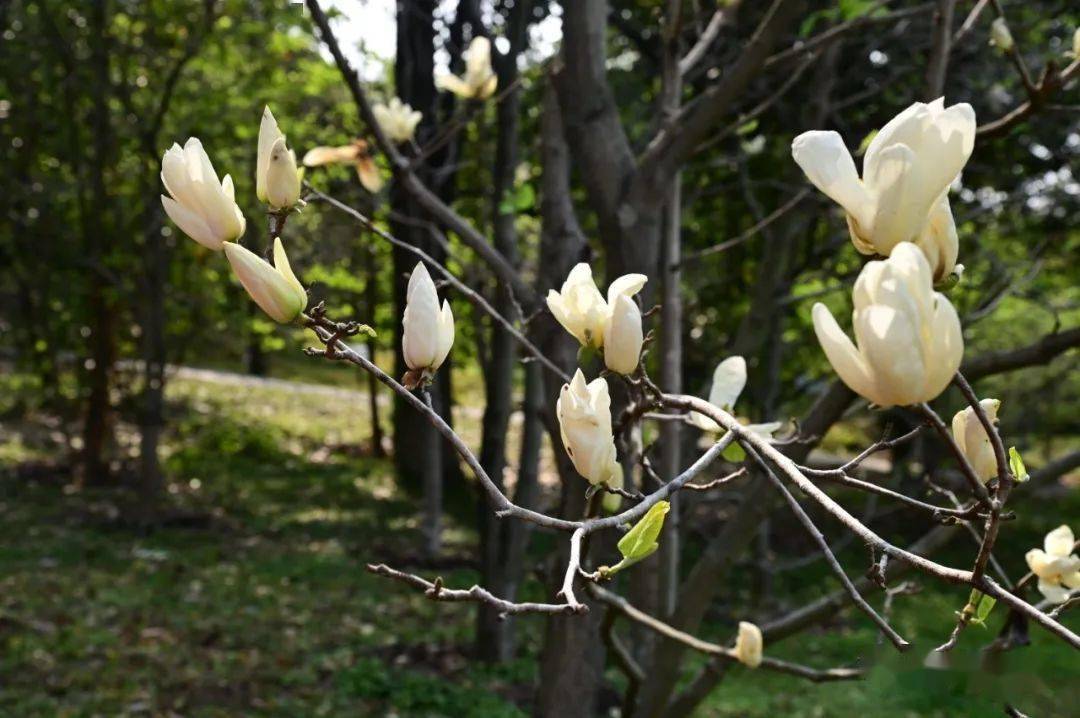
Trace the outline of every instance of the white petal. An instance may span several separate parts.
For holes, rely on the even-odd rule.
[[[1075,541],[1073,533],[1070,527],[1066,525],[1062,525],[1047,534],[1044,541],[1044,546],[1045,552],[1051,556],[1060,557],[1064,557],[1072,554]]]
[[[741,356],[736,355],[725,359],[718,364],[714,371],[709,397],[709,403],[724,409],[732,408],[741,394],[747,382],[747,371],[745,359]]]
[[[868,226],[871,216],[873,202],[859,178],[852,157],[839,134],[832,131],[810,131],[796,137],[792,145],[792,155],[812,184],[836,202],[862,226]]]
[[[1065,602],[1069,597],[1070,591],[1066,588],[1058,584],[1039,580],[1038,583],[1038,588],[1045,598],[1052,603],[1059,604]]]
[[[640,311],[635,301],[625,295],[618,295],[611,309],[611,313],[604,331],[604,360],[607,368],[620,374],[629,375],[635,371],[638,365],[643,343],[642,319]]]
[[[889,306],[878,304],[857,312],[854,323],[860,351],[871,369],[879,395],[883,402],[878,402],[881,406],[906,405],[924,401],[923,394],[926,372],[916,327],[908,315]]]
[[[833,368],[848,387],[873,403],[882,404],[883,400],[876,388],[873,376],[866,362],[847,335],[842,331],[832,314],[822,303],[816,303],[813,308],[812,315],[815,333]]]
[[[215,251],[222,251],[222,240],[215,236],[209,225],[200,216],[169,197],[162,195],[161,200],[166,213],[179,228],[192,239],[206,247]]]
[[[617,298],[622,295],[631,297],[639,292],[644,286],[648,280],[647,276],[642,274],[628,274],[619,277],[612,282],[608,289],[607,296],[607,301],[609,305],[614,305]]]
[[[268,106],[265,106],[262,114],[258,136],[256,182],[256,196],[260,201],[267,202],[267,183],[266,176],[269,168],[272,149],[278,139],[285,139],[279,127]]]

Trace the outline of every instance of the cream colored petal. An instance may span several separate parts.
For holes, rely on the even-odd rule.
[[[292,321],[303,310],[298,304],[294,287],[270,264],[245,248],[232,242],[225,242],[224,247],[225,253],[237,277],[249,295],[263,311],[275,321],[285,323]]]
[[[1052,603],[1057,604],[1065,602],[1069,597],[1070,591],[1060,584],[1039,580],[1038,583],[1038,588],[1045,598]]]
[[[648,281],[647,275],[642,274],[628,274],[619,277],[612,281],[607,293],[607,303],[613,306],[618,296],[624,295],[628,297],[632,297],[640,291]],[[590,281],[592,281],[591,272],[590,270]]]
[[[943,294],[934,293],[934,311],[928,327],[924,329],[924,354],[927,370],[925,390],[923,401],[929,401],[938,396],[951,382],[962,362],[964,348],[961,323],[954,307]]]
[[[868,227],[872,217],[873,199],[860,180],[851,155],[839,134],[831,131],[810,131],[796,137],[792,145],[792,156],[811,183],[836,202],[863,227]]]
[[[721,408],[730,410],[734,405],[745,387],[747,380],[747,369],[745,359],[741,356],[736,355],[727,358],[720,362],[714,369],[709,397],[709,403]]]
[[[214,235],[210,227],[200,216],[169,197],[162,195],[161,199],[165,212],[174,223],[188,236],[200,244],[214,251],[222,251],[222,240]]]
[[[267,202],[266,177],[269,168],[272,149],[278,139],[284,140],[284,136],[271,112],[269,107],[265,106],[262,114],[258,136],[256,182],[256,197],[263,202]]]
[[[884,148],[880,153],[878,161],[864,172],[864,182],[876,199],[873,216],[869,224],[859,224],[863,227],[870,227],[868,231],[877,252],[888,257],[896,245],[915,238],[924,225],[930,204],[920,205],[913,201],[914,195],[911,191],[915,179],[912,170],[915,160],[914,154],[906,145],[898,144]]]
[[[1066,557],[1072,554],[1075,542],[1074,535],[1070,527],[1066,525],[1062,525],[1047,534],[1044,541],[1044,548],[1046,553],[1051,556],[1058,557]]]
[[[925,255],[931,267],[935,281],[941,281],[954,271],[958,254],[958,236],[947,194],[943,194],[933,207],[922,231],[915,242]]]
[[[466,99],[472,99],[473,93],[473,88],[463,80],[455,75],[447,73],[448,74],[437,75],[435,79],[435,84],[438,89],[448,91],[461,98]]]
[[[280,237],[275,237],[273,254],[274,258],[274,267],[290,286],[293,291],[302,312],[305,309],[307,304],[307,295],[306,291],[292,269]]]
[[[866,362],[847,335],[843,332],[829,310],[821,302],[813,306],[812,314],[815,333],[831,365],[847,386],[861,396],[874,403],[883,404],[883,400],[876,388],[874,378]]]
[[[359,155],[360,149],[356,144],[344,145],[346,146],[332,147],[322,146],[313,148],[306,153],[301,161],[304,166],[312,167],[335,163],[354,163]]]
[[[434,365],[439,348],[439,325],[441,313],[435,286],[423,262],[418,262],[410,277],[407,289],[407,301],[402,321],[403,325],[402,345],[405,362],[412,369],[416,370],[430,368]]]
[[[369,156],[364,156],[357,159],[356,164],[356,168],[359,179],[363,187],[369,192],[376,195],[384,187],[384,180],[381,173],[373,159]]]
[[[886,148],[896,144],[903,144],[913,149],[919,146],[923,127],[930,116],[929,106],[921,102],[915,102],[897,115],[878,131],[868,146],[864,158],[864,177],[877,164],[881,152]]]
[[[909,316],[891,307],[883,305],[874,305],[856,314],[854,326],[860,351],[873,374],[877,391],[885,403],[879,402],[881,406],[906,405],[925,401],[924,390],[926,375],[926,367],[920,350],[918,333]]]
[[[604,361],[608,369],[624,375],[631,375],[637,368],[643,343],[642,319],[640,310],[634,300],[625,295],[618,295],[613,306],[604,331]]]
[[[448,301],[444,299],[439,319],[439,338],[433,369],[437,369],[443,364],[451,349],[455,338],[455,329],[453,313]]]
[[[1052,569],[1052,557],[1041,549],[1031,549],[1025,555],[1026,562],[1031,572],[1040,577],[1055,577],[1055,573]]]
[[[763,636],[761,630],[754,624],[742,620],[739,624],[735,648],[736,659],[751,668],[755,668],[760,665],[763,657]]]

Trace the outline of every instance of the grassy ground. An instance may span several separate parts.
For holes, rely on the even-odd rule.
[[[407,562],[419,536],[413,503],[394,489],[387,463],[358,455],[354,448],[369,436],[364,403],[306,396],[281,388],[177,380],[169,388],[176,425],[165,451],[172,503],[190,511],[189,520],[147,533],[119,520],[125,499],[110,491],[73,490],[67,476],[46,470],[51,457],[39,434],[5,430],[0,445],[0,716],[182,715],[187,716],[525,716],[542,626],[538,618],[524,619],[519,632],[525,637],[521,660],[491,668],[467,660],[473,618],[469,606],[436,604],[362,570],[368,560]],[[1076,654],[1038,629],[1032,629],[1033,647],[1007,655],[998,667],[980,668],[974,649],[996,632],[1003,614],[998,610],[987,629],[972,628],[950,671],[925,669],[921,659],[947,632],[967,593],[929,584],[920,595],[900,599],[895,616],[899,630],[917,643],[904,660],[876,644],[873,629],[858,616],[769,648],[774,654],[821,666],[850,663],[852,655],[875,667],[866,682],[813,686],[737,667],[701,710],[701,716],[976,716],[1000,714],[1007,698],[1032,715],[1076,715],[1080,666]],[[1080,514],[1074,496],[1047,508],[1049,527],[1032,511],[1013,528],[1002,558],[1018,574],[1023,554],[1045,530]],[[836,586],[818,567],[783,576],[776,591],[811,598]],[[453,527],[447,537],[450,554],[469,555],[475,537]],[[725,641],[734,617],[717,614],[707,633]],[[475,577],[469,569],[438,570],[452,585],[468,585]],[[734,593],[754,583],[748,568],[731,577]],[[848,551],[853,573],[864,558],[856,545]],[[526,587],[527,598],[541,598],[544,593],[536,584]],[[44,460],[46,469],[14,470]]]

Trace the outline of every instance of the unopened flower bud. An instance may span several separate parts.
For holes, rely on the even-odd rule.
[[[280,239],[276,237],[274,245],[274,266],[240,245],[230,242],[224,243],[224,251],[237,277],[249,295],[263,311],[275,321],[281,323],[289,323],[298,317],[306,307],[308,295],[292,270]]]
[[[763,636],[759,627],[752,623],[741,621],[738,628],[738,633],[735,648],[735,656],[742,663],[751,668],[756,668],[761,664],[763,651]]]
[[[997,47],[1003,52],[1007,53],[1012,51],[1014,47],[1014,41],[1008,26],[1004,18],[999,17],[992,22],[991,29],[991,44]]]

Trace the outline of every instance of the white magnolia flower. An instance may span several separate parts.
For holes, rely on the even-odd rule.
[[[974,111],[966,102],[944,108],[943,97],[928,104],[916,102],[887,123],[872,139],[864,157],[862,179],[858,175],[851,155],[836,131],[809,131],[795,138],[792,147],[793,157],[813,184],[846,211],[852,241],[860,253],[889,256],[898,244],[912,241],[926,254],[935,278],[939,280],[951,273],[957,259],[958,241],[947,194],[949,187],[963,168],[972,153],[976,127]]]
[[[250,296],[263,311],[275,321],[281,323],[291,322],[301,314],[307,305],[307,293],[291,269],[280,238],[274,238],[274,266],[240,245],[230,242],[224,243],[224,251],[237,277]]]
[[[708,399],[709,403],[725,411],[732,411],[747,382],[747,372],[745,359],[741,356],[735,355],[720,362],[714,370],[712,385]],[[718,433],[724,430],[711,418],[697,412],[690,412],[690,422],[705,432]],[[768,440],[772,439],[774,434],[782,426],[782,422],[768,422],[757,424],[743,424],[748,430]]]
[[[496,91],[498,80],[491,63],[491,44],[489,39],[481,35],[473,39],[463,55],[465,63],[465,73],[461,77],[451,74],[441,74],[434,79],[437,88],[449,91],[464,99],[484,100],[490,97]]]
[[[607,382],[601,377],[587,384],[582,373],[578,368],[571,382],[562,387],[556,408],[562,442],[578,473],[593,485],[605,484],[614,488],[621,488],[623,483],[623,470],[617,459],[610,409],[610,397]]]
[[[973,408],[968,407],[955,414],[952,420],[952,432],[955,441],[979,477],[984,483],[997,476],[997,462],[991,441]],[[984,399],[979,402],[981,407],[991,422],[997,422],[997,414],[1001,401],[996,399]]]
[[[638,365],[643,343],[642,316],[637,304],[633,299],[624,294],[619,294],[610,308],[610,313],[605,324],[604,335],[604,360],[607,368],[620,374],[629,375],[635,371]]]
[[[379,125],[385,134],[393,141],[397,143],[404,143],[412,140],[417,126],[423,117],[421,112],[413,110],[411,106],[402,102],[399,98],[395,97],[390,100],[388,104],[378,103],[373,106],[372,110]]]
[[[223,242],[236,239],[242,235],[246,225],[244,217],[234,199],[234,185],[228,174],[220,183],[211,163],[198,138],[191,137],[182,149],[177,143],[164,153],[162,161],[161,179],[170,196],[160,196],[163,206],[168,216],[186,234],[197,242],[215,251],[221,251]]]
[[[954,308],[945,296],[933,290],[930,268],[925,256],[914,244],[904,242],[897,246],[887,260],[867,262],[856,281],[853,293],[853,324],[857,347],[840,328],[830,311],[821,303],[814,304],[812,315],[816,334],[830,362],[840,377],[852,390],[881,407],[915,404],[928,401],[939,395],[951,380],[959,366],[963,355],[963,341],[959,319]]]
[[[1075,543],[1073,531],[1066,525],[1062,525],[1045,536],[1043,549],[1033,549],[1027,552],[1025,557],[1030,570],[1036,575],[1040,592],[1051,602],[1060,603],[1067,599],[1071,590],[1080,589],[1080,559],[1073,552]]]
[[[633,297],[647,282],[647,276],[640,274],[624,275],[613,281],[608,290],[606,301],[594,282],[590,266],[586,263],[579,263],[572,269],[559,292],[550,289],[546,299],[547,306],[559,323],[583,345],[591,345],[597,348],[604,347],[604,331],[619,296]]]
[[[300,197],[301,185],[295,153],[287,147],[285,135],[281,132],[269,108],[265,106],[259,129],[256,180],[256,194],[259,200],[266,202],[276,209],[289,208],[296,204]]]
[[[763,656],[763,636],[759,627],[752,623],[740,620],[735,648],[735,656],[743,664],[751,668],[756,668],[761,664]]]
[[[407,289],[407,301],[403,319],[403,351],[405,363],[413,370],[437,370],[445,360],[454,341],[455,331],[453,315],[448,301],[444,299],[440,310],[436,287],[426,267],[422,262],[418,262],[410,277]]]

